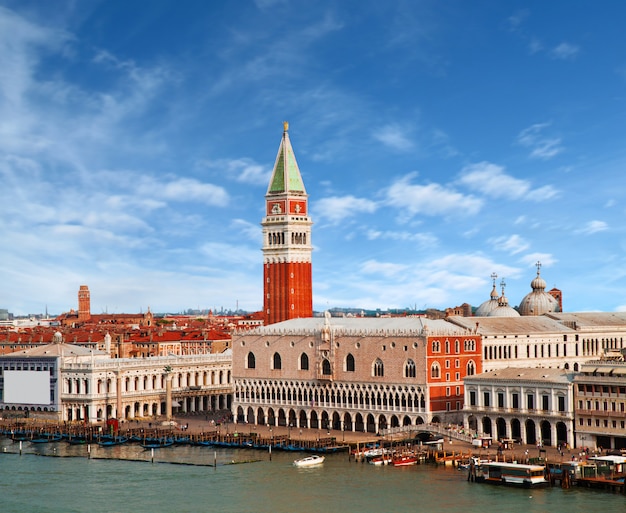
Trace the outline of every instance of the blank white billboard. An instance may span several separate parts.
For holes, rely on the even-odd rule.
[[[49,371],[20,371],[4,370],[4,402],[9,403],[35,405],[50,405],[50,375]]]

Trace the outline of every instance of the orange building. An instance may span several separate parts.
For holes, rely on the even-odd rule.
[[[482,336],[477,334],[465,334],[461,336],[451,333],[443,334],[432,334],[427,336],[426,343],[427,376],[430,404],[430,411],[442,414],[446,412],[459,411],[463,409],[464,393],[464,378],[482,372]]]
[[[288,135],[288,125],[285,121],[283,134],[266,197],[266,214],[261,224],[263,228],[264,284],[264,308],[265,324],[271,324],[295,318],[307,318],[313,316],[312,295],[311,230],[312,222],[308,216],[308,198]]]

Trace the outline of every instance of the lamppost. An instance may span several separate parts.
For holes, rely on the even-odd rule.
[[[292,425],[291,421],[288,425],[288,439],[291,440],[291,431]]]

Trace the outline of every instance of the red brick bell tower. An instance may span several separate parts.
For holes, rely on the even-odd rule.
[[[313,317],[312,297],[311,230],[312,223],[308,215],[308,198],[288,135],[288,123],[285,121],[283,134],[266,197],[266,214],[262,222],[264,240],[263,245],[264,267],[264,312],[266,324],[271,324],[294,318]]]
[[[78,296],[78,321],[83,322],[87,321],[91,318],[90,307],[90,293],[87,285],[81,285],[79,289]]]

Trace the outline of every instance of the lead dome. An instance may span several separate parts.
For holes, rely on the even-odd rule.
[[[522,316],[539,316],[548,313],[560,311],[558,301],[552,295],[545,291],[546,283],[540,275],[541,262],[537,262],[537,276],[532,280],[531,285],[532,291],[523,298],[518,308],[519,312]]]

